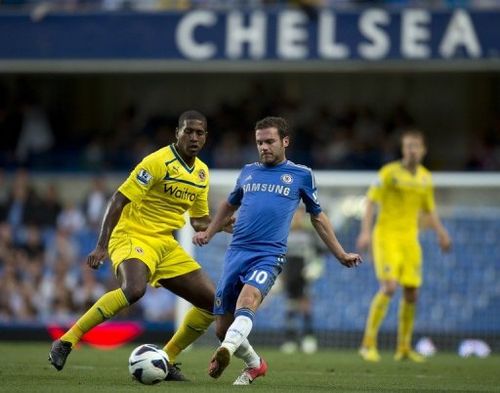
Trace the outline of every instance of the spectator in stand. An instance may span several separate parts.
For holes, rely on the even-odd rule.
[[[94,230],[98,230],[102,221],[108,200],[110,196],[106,189],[106,183],[104,177],[100,176],[94,178],[92,182],[91,189],[84,199],[83,209],[88,226]]]

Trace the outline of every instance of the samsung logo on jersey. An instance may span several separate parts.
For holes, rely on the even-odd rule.
[[[271,184],[251,183],[250,184],[246,184],[242,187],[244,192],[266,192],[275,193],[287,196],[290,194],[290,188],[282,185]]]
[[[177,198],[191,201],[195,201],[196,195],[188,190],[187,188],[181,189],[177,186],[170,185],[164,184],[164,193],[167,193]]]

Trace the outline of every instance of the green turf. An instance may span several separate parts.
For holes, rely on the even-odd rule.
[[[109,351],[102,351],[86,347],[73,351],[63,371],[58,372],[46,361],[50,343],[30,343],[0,342],[0,392],[49,392],[60,393],[85,392],[226,392],[238,389],[250,389],[257,392],[467,392],[500,392],[500,356],[493,356],[487,359],[462,359],[454,354],[439,354],[425,364],[401,363],[394,362],[390,353],[383,354],[383,361],[378,364],[368,364],[362,361],[354,351],[322,351],[314,355],[284,355],[273,349],[258,348],[269,363],[268,375],[258,380],[250,387],[235,387],[231,385],[243,364],[235,358],[219,380],[213,380],[205,374],[212,349],[206,348],[196,348],[182,356],[183,370],[193,381],[188,383],[162,383],[151,386],[142,385],[132,380],[128,373],[127,360],[132,346]]]

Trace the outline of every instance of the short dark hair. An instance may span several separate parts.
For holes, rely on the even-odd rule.
[[[417,128],[412,127],[414,128],[408,128],[403,130],[400,134],[400,140],[401,144],[403,140],[406,136],[416,137],[421,139],[424,145],[426,145],[426,140],[425,135],[422,131]]]
[[[207,120],[205,116],[201,113],[195,110],[189,110],[184,112],[179,116],[178,123],[178,129],[182,128],[184,121],[189,120],[198,120],[204,123],[205,128],[207,128]]]
[[[288,124],[284,118],[278,117],[268,116],[263,119],[258,121],[255,126],[255,131],[261,129],[270,128],[272,127],[277,128],[280,138],[282,139],[289,136]]]

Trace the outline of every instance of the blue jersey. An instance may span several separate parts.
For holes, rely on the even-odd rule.
[[[252,250],[277,255],[285,255],[287,248],[287,239],[292,219],[301,199],[305,204],[307,212],[315,216],[321,212],[314,177],[310,168],[287,161],[275,166],[266,166],[260,163],[255,163],[247,165],[243,168],[237,180],[235,188],[229,196],[228,201],[231,205],[240,206],[238,218],[234,227],[233,237],[230,247],[238,249]]]

